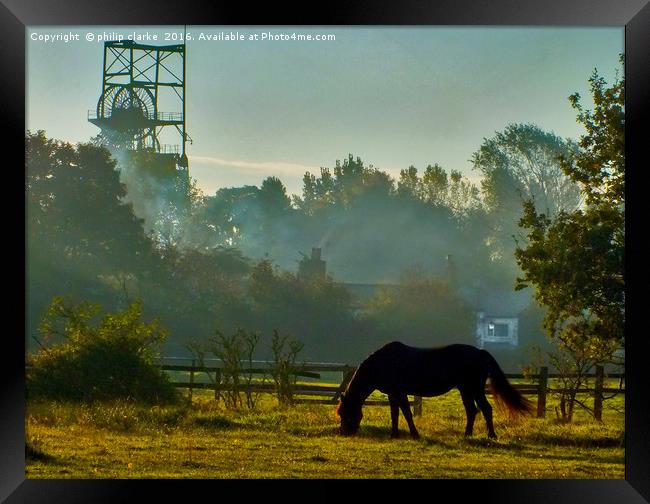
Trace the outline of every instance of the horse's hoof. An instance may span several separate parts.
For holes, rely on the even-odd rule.
[[[411,436],[414,440],[416,440],[420,438],[419,434],[417,433],[412,433]]]
[[[393,433],[392,432],[390,436],[392,439],[396,439],[399,438],[399,433],[394,432]]]
[[[489,433],[488,438],[493,439],[497,439],[497,435],[494,433],[491,434],[490,435]]]

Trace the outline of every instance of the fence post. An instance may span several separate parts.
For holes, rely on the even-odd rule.
[[[594,393],[594,417],[601,422],[602,418],[602,408],[603,396],[604,374],[604,368],[600,365],[596,365],[596,379]]]
[[[190,372],[189,383],[190,387],[189,388],[190,392],[189,395],[190,399],[190,403],[192,402],[193,394],[194,373],[195,361],[193,358],[192,361]]]
[[[345,366],[345,370],[343,372],[343,378],[338,390],[337,390],[332,399],[332,402],[337,402],[340,396],[346,389],[348,384],[352,378],[356,369],[355,367]]]
[[[546,396],[548,384],[548,367],[541,367],[539,371],[538,395],[537,406],[537,417],[540,418],[545,417],[546,405]]]
[[[422,396],[416,396],[418,395],[414,396],[413,411],[414,416],[421,416],[422,414]]]
[[[220,397],[220,390],[221,374],[221,370],[219,369],[215,369],[215,382],[214,397],[215,401],[218,401]]]

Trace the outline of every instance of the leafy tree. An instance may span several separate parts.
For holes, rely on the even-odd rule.
[[[444,205],[448,200],[449,178],[445,170],[437,164],[433,165],[434,166],[428,165],[422,177],[422,191],[425,201],[435,204]]]
[[[586,200],[586,207],[570,212],[561,212],[554,221],[544,214],[538,214],[530,201],[525,206],[521,226],[528,231],[528,248],[517,248],[516,256],[525,274],[517,283],[519,289],[535,284],[538,300],[549,309],[545,324],[551,333],[555,332],[564,321],[582,317],[586,313],[595,318],[594,329],[602,338],[622,340],[625,317],[624,294],[625,211],[624,206],[624,77],[620,78],[613,86],[607,88],[604,79],[595,71],[590,80],[592,95],[595,107],[593,112],[584,110],[579,103],[580,96],[575,94],[570,97],[572,105],[579,111],[578,120],[587,130],[580,140],[581,151],[573,157],[564,159],[562,165],[567,175],[582,185]]]
[[[418,176],[418,171],[416,167],[410,166],[409,168],[400,170],[400,177],[397,186],[397,194],[401,197],[405,198],[422,199],[422,193],[421,182]]]
[[[333,342],[343,340],[351,331],[352,321],[350,305],[350,295],[344,286],[336,283],[329,276],[300,279],[295,273],[278,270],[269,259],[263,259],[252,269],[248,290],[252,303],[253,329],[266,333],[273,330],[294,335],[307,345],[306,349],[311,352],[324,349]]]
[[[498,192],[493,190],[493,175],[502,176],[504,172],[511,177],[511,185],[510,189],[520,193],[520,200],[534,199],[537,209],[551,216],[555,215],[561,210],[573,210],[580,202],[579,186],[570,178],[566,176],[562,169],[560,158],[570,159],[577,148],[571,140],[563,140],[552,133],[544,131],[534,124],[510,124],[501,132],[497,132],[493,138],[485,139],[479,150],[471,156],[474,168],[479,170],[487,180],[484,189],[487,200],[493,207],[511,202],[498,197]]]
[[[624,85],[624,77],[619,78],[608,88],[604,79],[595,70],[589,80],[594,106],[593,111],[583,109],[577,92],[569,98],[572,106],[578,111],[577,119],[587,130],[579,142],[580,150],[573,156],[563,158],[561,167],[569,178],[581,185],[585,199],[584,207],[571,211],[562,211],[553,219],[544,214],[539,214],[532,202],[526,202],[520,226],[527,231],[527,245],[517,247],[516,257],[525,275],[517,279],[517,289],[535,285],[537,300],[548,309],[543,324],[564,355],[568,354],[576,368],[607,361],[624,341],[625,299],[624,257],[625,253],[624,156]]]
[[[470,182],[458,171],[452,170],[450,174],[450,182],[448,192],[447,204],[456,215],[465,215],[474,211],[482,209],[482,203],[480,200],[478,189]]]
[[[479,149],[472,156],[471,160],[475,169],[480,171],[483,176],[482,189],[484,200],[491,218],[492,234],[491,246],[495,258],[508,258],[515,247],[513,237],[518,231],[517,225],[522,213],[521,208],[524,201],[533,200],[536,209],[552,217],[556,215],[562,210],[570,211],[576,208],[580,202],[580,190],[578,184],[563,172],[561,158],[570,159],[576,150],[576,146],[571,140],[564,140],[549,132],[544,131],[534,124],[510,124],[501,132],[497,132],[494,137],[485,139]]]
[[[26,139],[26,163],[27,223],[28,237],[40,246],[58,251],[56,259],[74,264],[91,263],[97,273],[118,268],[133,268],[141,257],[149,252],[151,243],[143,232],[141,222],[134,214],[131,206],[125,203],[126,189],[119,179],[115,162],[106,150],[87,144],[72,145],[47,139],[43,131],[34,134],[28,133]]]
[[[412,166],[405,170],[400,170],[400,178],[398,182],[397,192],[402,198],[420,200],[430,205],[449,208],[455,215],[462,216],[472,211],[483,209],[478,188],[473,184],[457,170],[453,170],[448,174],[439,164],[427,166],[421,178],[418,177],[417,167]]]
[[[315,175],[308,172],[303,176],[303,198],[294,196],[293,201],[295,206],[307,215],[313,216],[324,209],[329,208],[336,204],[334,192],[334,180],[328,168],[320,168],[320,177],[316,177]]]
[[[263,182],[260,188],[258,197],[260,201],[263,210],[266,215],[273,216],[286,211],[291,208],[291,200],[288,196],[284,184],[276,177],[267,177]]]
[[[35,328],[52,297],[63,294],[84,298],[93,297],[108,300],[110,289],[106,284],[106,278],[127,276],[132,273],[149,269],[156,260],[153,244],[142,228],[142,221],[135,216],[131,205],[125,202],[126,188],[120,181],[115,162],[107,150],[88,144],[73,145],[47,138],[43,131],[26,134],[26,211],[28,310],[28,331],[35,335]]]
[[[317,323],[319,319],[330,318],[334,319],[344,316],[349,308],[349,295],[344,287],[336,283],[328,276],[303,280],[297,277],[295,273],[276,271],[270,259],[262,259],[253,269],[250,277],[249,292],[258,310],[280,320],[291,312],[297,312],[301,314],[300,318]]]
[[[335,207],[343,209],[352,207],[358,199],[366,197],[383,198],[390,196],[395,192],[394,182],[388,174],[372,166],[365,166],[361,159],[350,154],[343,161],[337,160],[333,169],[333,173],[327,168],[321,168],[321,176],[317,177],[309,172],[303,177],[303,197],[294,199],[295,203],[298,208],[311,215],[320,210]]]
[[[287,224],[292,220],[294,212],[290,199],[282,182],[277,177],[267,177],[259,188],[255,186],[245,186],[237,188],[222,188],[212,197],[206,198],[202,210],[202,218],[216,239],[213,243],[223,246],[239,247],[248,254],[263,247],[269,252],[278,247],[278,242],[286,233]]]
[[[458,171],[452,169],[448,174],[439,164],[427,166],[420,179],[417,169],[413,165],[406,170],[401,170],[397,193],[402,198],[403,203],[424,202],[429,211],[427,215],[418,216],[428,222],[434,215],[441,216],[446,212],[455,230],[464,231],[471,229],[471,233],[465,234],[462,244],[463,248],[478,246],[484,248],[484,242],[482,230],[485,226],[485,205],[481,199],[479,189]],[[446,238],[449,244],[449,250],[456,249],[458,245],[450,235]]]

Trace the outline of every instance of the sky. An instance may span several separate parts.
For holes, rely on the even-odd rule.
[[[267,176],[280,177],[289,193],[300,194],[304,172],[319,173],[319,167],[332,167],[350,153],[398,178],[400,170],[414,165],[421,171],[429,164],[437,163],[447,170],[456,169],[475,181],[479,179],[469,160],[484,140],[512,123],[533,123],[562,137],[577,139],[583,131],[567,98],[577,91],[590,106],[588,80],[595,67],[611,83],[615,77],[619,55],[624,49],[624,27],[243,27],[187,26],[186,125],[193,142],[187,146],[191,176],[208,196],[220,188],[262,183]],[[36,26],[27,28],[26,108],[27,130],[45,130],[49,137],[75,142],[87,141],[100,130],[87,121],[87,111],[96,107],[102,85],[103,39],[157,37],[144,43],[156,45],[176,44],[184,26],[162,27]],[[333,35],[334,40],[292,40],[293,34]],[[236,40],[223,40],[232,34]]]

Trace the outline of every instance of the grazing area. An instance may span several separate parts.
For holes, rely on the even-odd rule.
[[[562,478],[613,479],[624,478],[624,398],[620,395],[609,402],[601,423],[580,410],[571,423],[559,422],[553,413],[556,403],[549,399],[546,418],[511,420],[495,407],[494,420],[499,439],[488,439],[484,422],[477,422],[473,437],[464,437],[465,415],[459,393],[454,390],[443,396],[423,399],[423,415],[415,419],[421,438],[413,441],[408,435],[404,419],[400,419],[400,439],[390,439],[390,409],[385,406],[365,406],[363,422],[357,436],[341,437],[334,405],[299,404],[288,408],[278,408],[275,396],[263,394],[256,410],[228,410],[208,393],[194,393],[193,401],[161,407],[140,405],[124,401],[89,404],[35,401],[28,404],[26,419],[26,437],[29,449],[26,462],[27,478],[421,478]]]

